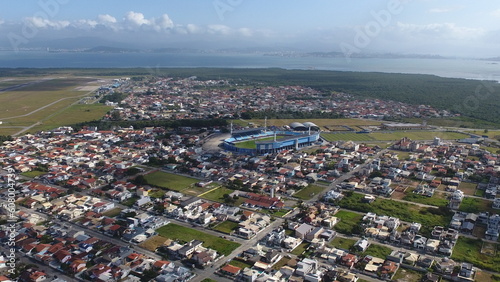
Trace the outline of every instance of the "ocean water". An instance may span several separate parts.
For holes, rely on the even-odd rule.
[[[344,58],[267,56],[260,54],[223,54],[217,53],[213,54],[189,53],[80,53],[76,52],[0,51],[0,68],[116,68],[139,67],[154,69],[161,67],[210,67],[233,68],[272,68],[295,69],[308,69],[346,71],[397,73],[430,74],[445,77],[500,81],[500,62],[469,59],[428,59],[406,58],[353,58],[348,60]]]

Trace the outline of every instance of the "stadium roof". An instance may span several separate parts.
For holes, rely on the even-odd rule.
[[[306,127],[319,127],[317,125],[311,122],[305,122],[302,124]]]
[[[292,122],[290,125],[290,127],[294,129],[299,128],[305,128],[304,124],[297,122]]]
[[[255,132],[259,132],[264,131],[264,128],[262,127],[258,128],[253,128],[241,130],[233,131],[232,134],[235,135],[239,135],[251,133]]]

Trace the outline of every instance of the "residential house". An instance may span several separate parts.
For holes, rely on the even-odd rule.
[[[303,223],[295,229],[295,235],[297,238],[304,239],[306,238],[306,235],[314,229],[314,227],[306,223]]]

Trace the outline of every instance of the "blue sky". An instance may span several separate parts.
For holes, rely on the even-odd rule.
[[[435,54],[451,56],[500,56],[500,3],[496,0],[383,0],[361,0],[351,1],[329,0],[166,0],[133,1],[129,0],[45,0],[31,1],[1,0],[0,5],[0,47],[14,46],[19,48],[43,46],[56,48],[71,44],[77,46],[80,42],[82,46],[97,44],[137,48],[179,47],[205,49],[256,47],[303,51],[323,51],[382,52]]]

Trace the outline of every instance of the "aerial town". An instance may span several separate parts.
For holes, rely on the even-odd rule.
[[[489,278],[500,279],[499,240],[500,232],[500,164],[498,152],[482,145],[489,139],[481,135],[452,132],[464,138],[433,138],[429,140],[415,140],[404,135],[407,131],[432,130],[437,136],[441,129],[426,125],[425,118],[452,116],[450,112],[428,106],[366,98],[356,98],[346,93],[327,93],[301,86],[242,85],[228,80],[201,80],[197,78],[148,77],[144,78],[121,78],[100,87],[93,98],[113,108],[101,122],[147,121],[144,127],[116,126],[101,128],[93,124],[60,127],[16,137],[0,146],[2,210],[0,237],[0,281],[298,281],[496,281]],[[278,125],[265,118],[252,120],[252,115],[273,112],[299,113],[378,121],[378,125],[361,126],[348,132],[358,136],[372,132],[400,132],[402,137],[388,141],[357,141],[325,138],[342,134],[330,127],[304,121]],[[174,127],[153,123],[164,120],[203,120],[220,119],[225,123],[203,123]],[[418,124],[386,122],[401,118],[414,118],[425,120]],[[265,151],[248,149],[253,145],[274,146]],[[227,142],[247,150],[225,150]],[[318,140],[306,139],[314,133]]]

